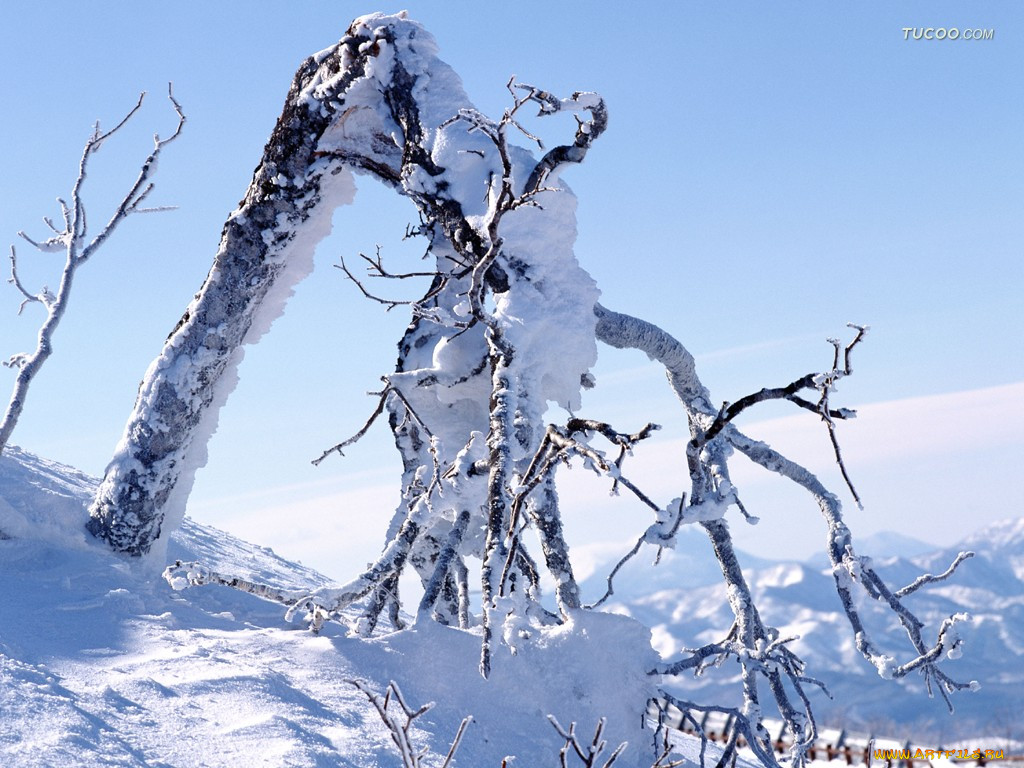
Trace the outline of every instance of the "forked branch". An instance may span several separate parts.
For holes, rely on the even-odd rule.
[[[414,709],[407,703],[397,683],[391,680],[383,695],[376,693],[364,682],[354,679],[345,681],[365,694],[386,727],[402,759],[402,768],[421,768],[424,764],[422,759],[428,755],[428,748],[416,748],[412,741],[412,728],[415,720],[430,710],[435,704],[429,703]],[[440,768],[448,768],[451,764],[466,729],[473,720],[472,716],[467,716],[462,721]],[[392,711],[391,702],[397,702],[398,712]]]
[[[565,742],[559,753],[560,763],[561,768],[569,768],[568,755],[575,754],[585,768],[610,768],[628,745],[628,741],[620,743],[603,763],[598,762],[607,746],[607,741],[602,737],[606,723],[605,719],[601,718],[596,727],[594,735],[589,744],[581,743],[576,732],[576,722],[571,722],[569,728],[565,729],[553,715],[548,715],[548,720]]]

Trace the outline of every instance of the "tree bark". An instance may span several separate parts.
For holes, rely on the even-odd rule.
[[[373,50],[358,50],[366,38],[351,34],[334,47],[306,60],[297,72],[282,112],[243,200],[225,224],[220,246],[208,277],[145,375],[132,413],[91,508],[88,529],[117,551],[136,556],[148,554],[156,541],[179,524],[196,470],[206,462],[206,443],[215,430],[219,410],[234,387],[245,343],[253,343],[282,311],[293,286],[311,270],[314,245],[329,232],[333,208],[352,199],[354,184],[342,152],[325,158],[320,139],[345,118],[347,91],[365,75]],[[381,149],[368,155],[383,167]]]

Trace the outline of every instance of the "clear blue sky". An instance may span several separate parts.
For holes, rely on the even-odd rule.
[[[493,115],[505,107],[510,74],[556,92],[599,90],[609,103],[611,125],[581,167],[566,175],[580,199],[578,255],[602,287],[605,305],[642,315],[675,333],[695,354],[715,399],[730,399],[828,365],[826,338],[854,320],[874,328],[840,394],[847,407],[911,398],[904,407],[878,406],[877,418],[848,428],[867,494],[865,513],[851,513],[853,530],[894,529],[944,543],[986,521],[1020,513],[1024,490],[1016,475],[1024,455],[1021,389],[979,390],[1024,382],[1024,216],[1024,10],[1016,0],[887,3],[731,2],[546,3],[411,2],[405,7],[432,32],[478,106]],[[338,39],[354,16],[380,8],[347,2],[154,4],[133,2],[8,2],[0,12],[0,165],[0,232],[14,243],[18,229],[43,237],[42,215],[57,216],[54,197],[68,194],[83,141],[96,117],[111,126],[145,89],[148,104],[122,139],[97,155],[85,194],[97,224],[149,148],[149,134],[174,128],[163,94],[170,79],[190,119],[180,140],[166,150],[152,203],[179,205],[178,211],[131,220],[81,273],[70,310],[12,442],[99,475],[122,431],[140,378],[209,268],[224,219],[242,196],[299,61]],[[313,469],[307,460],[359,427],[374,403],[364,396],[392,366],[405,316],[365,302],[332,264],[379,244],[398,267],[417,257],[399,240],[412,207],[364,181],[354,206],[338,212],[334,234],[318,251],[318,265],[267,338],[249,352],[196,486],[190,512],[343,577],[351,573],[350,558],[372,557],[388,515],[398,466],[383,428],[342,459]],[[608,353],[598,365],[605,395],[588,403],[587,416],[613,417],[624,429],[651,419],[679,429],[677,410],[643,357]],[[813,506],[787,497],[776,485],[751,476],[746,502],[764,521],[740,540],[749,549],[777,555],[782,541],[806,555],[823,537]],[[598,490],[594,510],[575,513],[581,537],[592,543],[639,532],[649,521],[637,506],[609,508]],[[0,355],[29,348],[37,325],[33,307],[18,319],[16,291],[0,294]],[[827,444],[787,422],[764,427],[778,449],[809,452],[828,475]],[[995,30],[991,41],[905,41],[904,26]],[[58,257],[37,255],[20,247],[27,280],[57,283]]]

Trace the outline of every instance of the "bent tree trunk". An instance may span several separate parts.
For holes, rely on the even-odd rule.
[[[861,327],[845,349],[833,339],[832,368],[756,392],[717,409],[697,375],[692,356],[680,342],[653,324],[600,307],[595,283],[574,257],[575,197],[560,181],[561,170],[581,160],[608,123],[604,102],[596,93],[576,92],[567,100],[523,83],[508,82],[512,106],[493,121],[470,106],[457,78],[438,58],[430,35],[403,16],[372,15],[356,21],[340,44],[303,65],[249,196],[225,229],[225,244],[203,292],[149,373],[122,447],[97,501],[92,527],[118,548],[139,554],[149,549],[183,497],[240,348],[276,306],[266,298],[298,275],[333,203],[351,192],[346,182],[331,181],[348,165],[395,188],[416,203],[434,267],[430,287],[417,303],[377,409],[355,440],[386,410],[403,463],[402,498],[380,557],[350,582],[297,597],[192,563],[174,563],[164,574],[175,588],[218,582],[290,604],[289,615],[304,611],[314,632],[328,619],[340,619],[366,635],[387,610],[395,627],[401,627],[399,577],[413,567],[425,584],[416,619],[471,626],[467,558],[480,559],[481,674],[487,677],[502,645],[512,654],[532,643],[540,650],[549,627],[572,625],[584,610],[562,530],[555,472],[575,459],[629,491],[656,515],[619,566],[646,545],[674,547],[680,525],[701,525],[721,566],[734,621],[721,640],[683,650],[678,658],[644,672],[657,676],[710,671],[735,658],[742,677],[740,706],[708,705],[658,693],[695,723],[697,713],[718,712],[736,723],[722,759],[727,763],[742,736],[764,765],[778,765],[763,717],[763,702],[772,702],[795,741],[789,764],[800,767],[817,734],[808,691],[818,685],[783,633],[763,621],[738,561],[724,515],[732,506],[753,522],[729,476],[732,449],[810,492],[825,517],[833,579],[859,653],[885,677],[903,677],[917,670],[946,701],[956,691],[975,686],[950,679],[938,663],[960,651],[959,613],[944,621],[932,646],[903,599],[922,586],[947,578],[969,554],[963,552],[946,572],[893,591],[855,551],[837,499],[808,471],[767,446],[742,435],[732,422],[743,410],[767,399],[786,399],[826,422],[842,469],[832,421],[853,415],[828,404],[835,382],[851,374],[850,353],[866,330]],[[577,417],[596,356],[596,339],[615,347],[641,350],[664,367],[685,411],[689,431],[679,476],[690,481],[687,496],[658,504],[622,472],[624,458],[656,425],[628,435],[601,421]],[[523,107],[539,106],[540,117],[569,112],[577,124],[571,142],[551,149],[540,159],[507,141]],[[912,657],[899,664],[870,639],[860,607],[877,602],[903,625]],[[559,614],[548,612],[541,600],[541,567],[531,555],[530,525],[537,531],[546,567],[555,582]],[[544,422],[551,402],[570,413],[564,424]],[[636,651],[644,658],[651,651],[646,636]]]
[[[351,34],[334,47],[307,59],[297,71],[283,110],[245,196],[224,226],[221,243],[208,277],[146,373],[132,413],[91,508],[88,530],[118,551],[137,556],[148,554],[156,541],[179,525],[196,470],[206,463],[206,443],[215,430],[219,410],[235,385],[244,343],[253,343],[280,313],[294,285],[311,271],[314,246],[329,232],[334,208],[351,201],[355,187],[343,153],[322,153],[321,138],[341,126],[353,147],[371,142],[375,123],[362,119],[353,131],[345,122],[349,90],[365,91],[366,70],[372,70],[373,51],[358,51],[358,41]],[[360,153],[381,161],[378,152]]]
[[[511,113],[495,124],[472,108],[457,76],[439,58],[431,35],[403,15],[376,14],[356,20],[339,44],[308,59],[300,69],[245,199],[225,225],[221,247],[206,283],[148,371],[132,415],[92,507],[89,529],[119,551],[143,556],[180,522],[196,469],[205,462],[205,444],[216,426],[217,412],[233,386],[244,343],[254,341],[280,310],[291,286],[309,271],[314,244],[329,228],[332,209],[352,198],[350,168],[384,182],[418,206],[437,266],[434,283],[418,306],[386,388],[387,406],[407,471],[398,516],[418,531],[397,556],[402,565],[408,559],[428,582],[455,520],[451,510],[437,508],[441,478],[422,476],[421,470],[446,467],[479,448],[490,424],[491,376],[498,362],[487,337],[505,344],[500,368],[512,363],[518,390],[514,402],[502,394],[504,436],[516,435],[516,463],[533,454],[543,434],[542,417],[549,400],[569,406],[579,400],[579,383],[596,358],[593,307],[599,293],[573,255],[575,197],[557,182],[561,166],[579,162],[606,122],[602,100],[585,92],[561,101],[531,86],[516,84],[515,110],[532,103],[544,114],[589,112],[593,119],[577,121],[572,143],[551,150],[541,160],[505,142],[505,131],[516,124]],[[480,511],[488,487],[495,502],[505,500],[504,481],[467,489],[467,509]],[[449,608],[434,608],[454,620],[459,612],[454,576],[445,575]],[[539,335],[524,329],[523,318],[545,316],[549,331]],[[472,537],[461,546],[453,570],[480,544]],[[514,569],[535,571],[521,550],[517,552]],[[534,359],[531,348],[543,340],[542,364],[519,364]],[[495,520],[490,528],[494,542],[509,521]],[[505,297],[490,310],[484,294]],[[502,571],[496,558],[490,558],[491,571]]]

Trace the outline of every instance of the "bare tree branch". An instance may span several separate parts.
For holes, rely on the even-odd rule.
[[[120,223],[131,214],[158,209],[140,209],[138,205],[154,187],[150,179],[155,171],[157,160],[164,147],[180,135],[186,119],[168,84],[168,97],[178,118],[176,128],[170,137],[164,140],[155,137],[153,150],[143,162],[136,179],[99,234],[87,242],[86,208],[82,196],[82,189],[86,179],[89,159],[104,143],[121,129],[141,108],[145,93],[141,94],[135,106],[109,131],[101,132],[98,122],[84,147],[78,166],[78,174],[73,186],[70,206],[59,197],[64,229],[59,231],[50,218],[44,218],[44,222],[54,235],[43,241],[36,241],[23,232],[18,233],[24,240],[43,252],[65,252],[65,262],[56,296],[45,287],[36,295],[27,290],[18,276],[16,250],[11,246],[11,281],[24,298],[19,308],[19,315],[28,303],[42,303],[47,315],[39,331],[36,349],[32,353],[15,355],[9,362],[10,367],[16,367],[18,371],[9,402],[0,425],[0,454],[6,445],[23,411],[30,386],[42,366],[52,353],[52,337],[66,311],[76,270],[106,241]]]
[[[942,573],[938,575],[928,574],[924,574],[920,576],[912,583],[894,592],[895,597],[900,598],[904,597],[916,591],[925,585],[942,581],[950,577],[962,562],[974,556],[975,552],[965,551],[959,553],[951,565]]]
[[[355,679],[350,679],[345,681],[361,691],[366,696],[377,712],[387,729],[401,757],[403,768],[421,768],[423,759],[427,754],[427,748],[418,749],[413,745],[411,732],[415,720],[433,708],[433,703],[426,704],[415,710],[408,705],[397,683],[391,680],[383,696],[374,692],[366,683]],[[472,716],[467,716],[462,721],[440,768],[449,768],[467,727],[473,720]],[[399,713],[393,712],[389,706],[393,700],[398,703]]]

